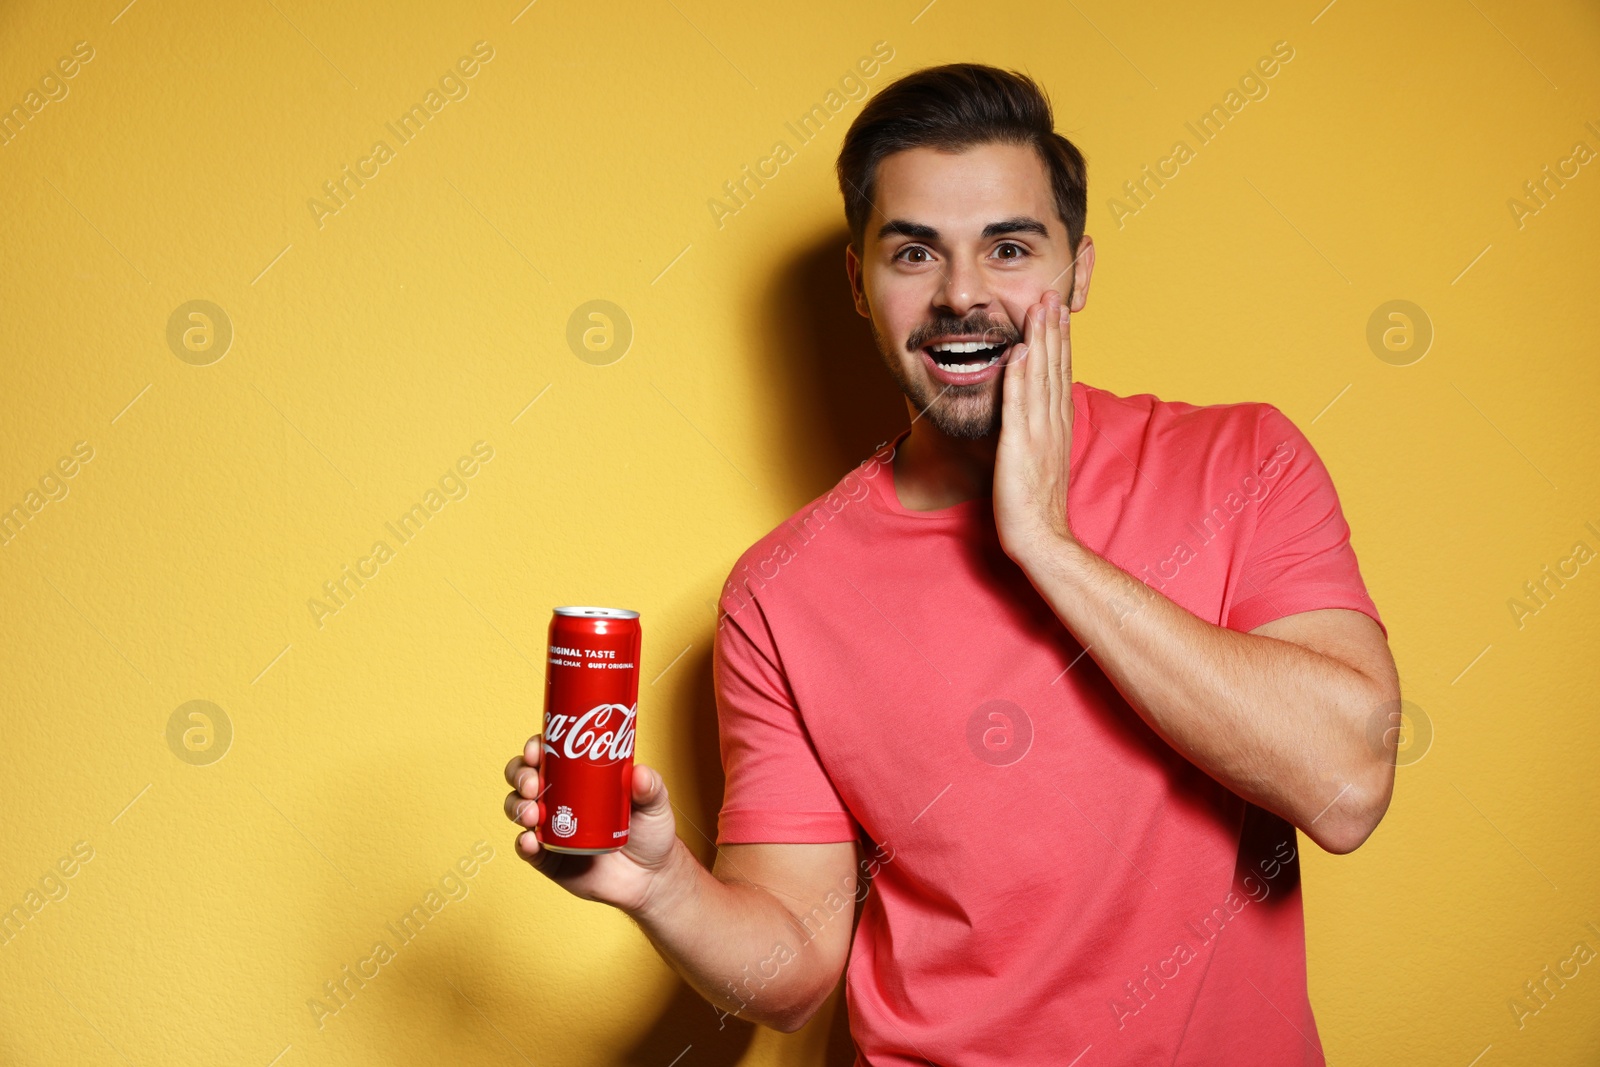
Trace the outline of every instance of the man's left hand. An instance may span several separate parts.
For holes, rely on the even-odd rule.
[[[1068,521],[1067,506],[1074,411],[1072,397],[1070,318],[1058,292],[1049,289],[1028,312],[1022,344],[1013,349],[1003,373],[1002,398],[1002,425],[997,448],[993,493],[995,515],[1002,548],[1024,567],[1041,552],[1075,540]]]

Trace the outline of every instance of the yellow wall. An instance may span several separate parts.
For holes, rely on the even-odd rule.
[[[1113,390],[1202,402],[1271,400],[1304,427],[1334,473],[1417,720],[1435,732],[1426,756],[1401,768],[1391,814],[1365,848],[1344,859],[1306,852],[1311,995],[1334,1063],[1503,1064],[1590,1064],[1600,1056],[1600,962],[1586,966],[1520,1027],[1507,1002],[1582,941],[1600,950],[1595,706],[1600,564],[1589,563],[1520,627],[1507,602],[1582,542],[1600,551],[1594,324],[1600,161],[1581,166],[1536,214],[1507,204],[1581,142],[1600,152],[1600,13],[1581,3],[1264,4],[1212,16],[1180,4],[671,3],[321,4],[316,3],[8,3],[0,13],[0,106],[20,105],[79,41],[93,54],[0,150],[3,398],[0,506],[41,505],[1,550],[6,758],[0,903],[42,904],[0,950],[0,1062],[22,1064],[650,1063],[816,1064],[831,1040],[827,1016],[793,1037],[717,1025],[622,915],[568,898],[513,858],[500,767],[537,724],[546,613],[557,602],[623,604],[644,613],[646,687],[638,751],[665,772],[702,857],[720,796],[709,673],[713,597],[737,553],[905,422],[846,295],[832,158],[858,99],[803,145],[785,128],[883,44],[871,88],[922,65],[971,59],[1024,69],[1043,80],[1088,159],[1100,272],[1075,332],[1077,377]],[[442,882],[457,893],[342,1009],[319,1020],[306,1005]],[[1433,325],[1425,357],[1398,367],[1368,347],[1368,320],[1389,300],[1412,301]],[[1282,40],[1294,54],[1207,146],[1185,130]],[[620,361],[568,347],[568,318],[592,299],[620,306],[633,334]],[[491,455],[408,545],[384,530],[478,444]],[[478,43],[492,52],[409,144],[385,130]],[[317,619],[307,602],[383,540],[394,552],[355,597]],[[794,156],[736,212],[708,202],[783,140]],[[1182,138],[1195,155],[1141,205],[1108,201]],[[307,206],[381,139],[394,153],[337,211]],[[219,361],[220,331],[182,341],[194,300],[220,307],[233,336]],[[195,700],[211,702],[212,737],[186,733]]]

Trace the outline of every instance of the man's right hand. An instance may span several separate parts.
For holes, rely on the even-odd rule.
[[[805,1024],[836,986],[846,965],[857,902],[866,892],[857,875],[859,844],[854,840],[823,843],[739,843],[719,846],[715,871],[708,871],[676,836],[674,815],[662,777],[650,767],[634,765],[629,842],[619,851],[594,855],[559,854],[540,847],[533,832],[519,832],[515,852],[570,893],[627,911],[665,959],[698,993],[727,1013],[790,1032]],[[505,768],[506,779],[514,788],[503,803],[506,815],[524,828],[537,826],[542,792],[542,737],[536,734]],[[774,944],[796,945],[778,974],[755,989],[749,983],[751,968],[772,961]]]
[[[594,855],[563,854],[542,849],[531,829],[540,822],[542,789],[542,735],[534,735],[527,743],[522,754],[512,759],[505,768],[505,778],[513,788],[503,802],[506,816],[527,830],[518,834],[514,851],[547,877],[578,897],[611,905],[634,915],[644,910],[666,881],[671,866],[682,859],[675,832],[675,820],[664,781],[658,771],[635,763],[632,774],[632,805],[628,843],[618,851]]]

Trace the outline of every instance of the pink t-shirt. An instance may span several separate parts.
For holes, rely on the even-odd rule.
[[[713,663],[726,787],[718,843],[863,841],[865,900],[845,979],[851,1032],[864,1065],[1265,1065],[1323,1063],[1307,988],[1296,832],[1288,822],[1239,798],[1172,749],[1142,721],[999,545],[989,497],[930,512],[908,511],[898,502],[889,461],[905,432],[742,555],[723,593]],[[1243,632],[1285,615],[1323,608],[1357,609],[1383,624],[1365,590],[1332,481],[1305,436],[1273,405],[1254,403],[1201,406],[1112,393],[1076,381],[1068,515],[1082,543],[1206,621]],[[737,988],[744,1001],[758,1003],[762,987],[827,922],[850,922],[858,887],[844,885]]]

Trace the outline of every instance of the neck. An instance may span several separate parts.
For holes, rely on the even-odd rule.
[[[998,437],[973,440],[952,438],[941,433],[927,419],[917,419],[893,460],[894,488],[903,506],[912,511],[927,511],[952,506],[991,493]]]

